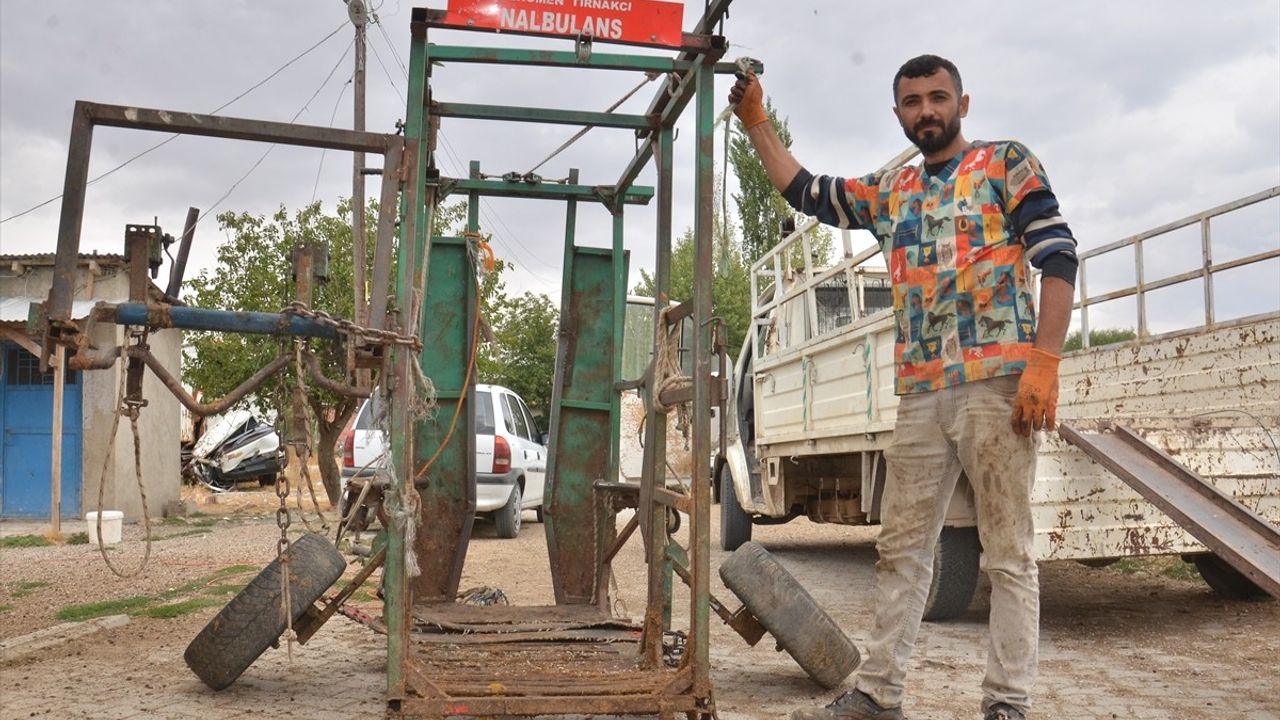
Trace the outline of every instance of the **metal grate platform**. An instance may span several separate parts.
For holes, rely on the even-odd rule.
[[[642,714],[668,716],[697,709],[690,670],[662,667],[645,669],[640,664],[641,627],[590,606],[483,607],[457,604],[415,605],[406,668],[407,697],[400,702],[401,718],[441,718],[453,715],[539,715],[554,707],[558,713],[610,714]]]

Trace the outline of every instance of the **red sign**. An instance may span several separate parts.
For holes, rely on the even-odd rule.
[[[459,27],[541,35],[552,35],[573,37],[588,36],[595,40],[635,44],[681,47],[684,3],[656,0],[449,0],[447,14],[443,24]]]

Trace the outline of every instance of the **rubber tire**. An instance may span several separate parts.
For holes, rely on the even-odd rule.
[[[667,511],[666,534],[673,537],[680,529],[682,525],[682,516],[680,512],[674,508],[668,506]]]
[[[1199,554],[1194,556],[1193,561],[1202,578],[1209,587],[1217,593],[1227,598],[1235,600],[1255,600],[1268,596],[1264,590],[1217,555],[1213,554]]]
[[[722,563],[719,570],[722,581],[773,636],[781,649],[785,649],[813,680],[826,689],[832,689],[840,685],[858,666],[860,658],[857,648],[836,623],[782,565],[756,542],[746,542]]]
[[[184,654],[185,663],[207,686],[216,691],[228,687],[274,642],[286,631],[286,623],[280,615],[281,597],[280,559],[276,558],[224,607],[189,644]],[[294,622],[341,576],[346,566],[343,556],[324,536],[309,532],[291,543],[289,565],[291,611]]]
[[[751,541],[753,525],[751,516],[743,509],[737,498],[733,481],[727,464],[722,464],[719,471],[720,499],[720,548],[726,551],[736,551],[745,543]]]
[[[518,536],[521,526],[521,513],[522,491],[518,483],[513,486],[511,495],[507,504],[494,513],[497,536],[504,539],[512,539]]]
[[[933,622],[955,619],[965,613],[973,598],[977,586],[981,551],[977,527],[944,527],[935,548],[933,575],[923,614],[923,620]]]

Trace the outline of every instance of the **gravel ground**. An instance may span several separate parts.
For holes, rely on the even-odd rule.
[[[55,613],[69,604],[168,594],[165,604],[187,597],[210,597],[213,604],[166,620],[136,614],[129,624],[13,663],[0,663],[0,718],[314,718],[381,717],[385,661],[383,638],[344,618],[335,618],[305,647],[267,652],[232,688],[217,694],[208,690],[182,665],[182,651],[224,599],[187,585],[229,567],[228,576],[204,584],[210,587],[245,582],[275,554],[274,496],[268,491],[232,493],[217,504],[201,504],[198,518],[158,525],[150,563],[138,578],[116,579],[90,545],[6,549],[0,555],[0,638],[7,639],[59,622]],[[1095,570],[1063,562],[1042,564],[1041,674],[1034,718],[1280,720],[1280,603],[1223,601],[1169,560],[1150,560]],[[874,531],[799,522],[755,529],[756,539],[787,567],[857,643],[869,625]],[[976,718],[986,641],[986,587],[959,621],[924,626],[911,668],[906,709],[910,718]],[[827,702],[833,695],[812,684],[793,661],[767,638],[752,649],[718,621],[713,625],[711,655],[718,710],[721,718],[781,718],[798,706]],[[477,522],[461,586],[500,586],[515,605],[553,603],[544,530],[527,512],[525,526],[516,540],[497,539],[491,522]],[[617,609],[635,617],[643,611],[644,566],[638,540],[633,540],[618,557]],[[131,526],[112,556],[128,570],[142,557],[141,530]],[[688,615],[688,595],[676,592],[676,626]],[[738,605],[712,572],[712,591],[734,608]],[[713,566],[725,556],[713,550]],[[678,536],[687,540],[688,521]]]

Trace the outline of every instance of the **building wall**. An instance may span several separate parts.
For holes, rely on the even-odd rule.
[[[133,442],[128,417],[121,417],[114,442],[111,442],[112,414],[117,407],[123,363],[117,362],[111,369],[83,371],[81,375],[83,420],[81,506],[85,512],[97,510],[99,489],[104,476],[103,509],[124,511],[127,522],[141,519],[142,503],[135,472]],[[141,468],[149,516],[160,517],[166,504],[180,496],[180,406],[176,398],[148,370],[144,382],[144,396],[148,403],[140,412],[138,426],[141,443]],[[75,300],[94,299],[120,301],[128,296],[128,275],[123,266],[117,273],[109,270],[94,280],[92,297],[88,295],[88,271],[81,267]],[[51,282],[52,268],[44,266],[32,268],[21,278],[0,276],[0,296],[46,297]],[[149,344],[153,353],[176,376],[180,375],[181,330],[167,330],[150,334]],[[91,341],[101,349],[122,345],[125,339],[122,327],[97,323],[90,334]]]

